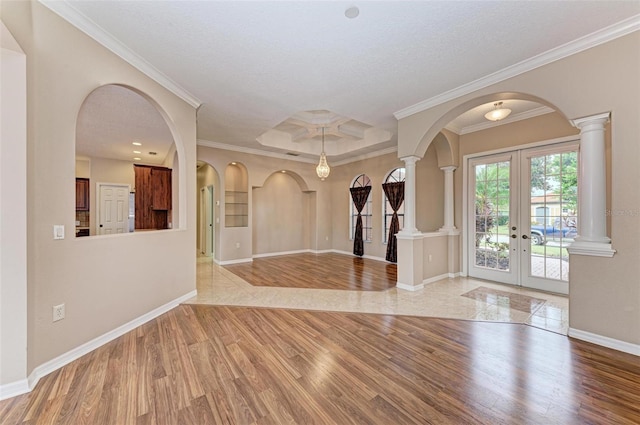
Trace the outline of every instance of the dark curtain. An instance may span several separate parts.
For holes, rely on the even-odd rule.
[[[385,183],[382,185],[393,212],[389,230],[386,255],[385,260],[396,263],[397,261],[397,243],[396,234],[399,230],[399,222],[397,212],[404,200],[404,182],[396,182],[392,183]]]
[[[363,234],[363,230],[361,213],[366,203],[372,186],[360,187],[350,188],[351,196],[358,212],[355,230],[353,254],[361,257],[364,253]]]

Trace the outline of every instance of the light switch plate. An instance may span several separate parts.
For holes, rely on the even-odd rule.
[[[64,225],[54,225],[53,228],[54,240],[59,240],[64,239],[65,235],[64,234]]]

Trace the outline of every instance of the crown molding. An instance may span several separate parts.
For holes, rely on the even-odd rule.
[[[532,118],[550,113],[555,112],[552,108],[546,106],[543,106],[527,111],[512,115],[505,119],[498,121],[488,121],[459,128],[452,126],[445,126],[446,129],[459,135],[463,135],[490,128]]]
[[[257,149],[215,142],[202,139],[198,139],[196,145],[206,147],[249,154],[307,163],[312,164],[317,164],[317,159],[313,159],[302,157],[293,157],[289,155],[274,152],[270,152]],[[333,162],[329,163],[332,167],[344,165],[354,162],[371,158],[383,155],[390,153],[397,152],[397,147],[391,147],[385,149],[360,155],[340,161]]]
[[[318,161],[317,160],[303,157],[296,157],[280,153],[265,151],[257,149],[222,143],[210,141],[202,139],[197,139],[197,145],[207,147],[224,150],[249,154],[282,159],[299,162],[314,164]]]
[[[125,45],[90,19],[80,12],[66,0],[37,0],[42,4],[65,20],[134,67],[186,102],[194,108],[198,108],[202,102],[195,96],[183,88]]]
[[[355,162],[372,158],[384,155],[391,153],[397,152],[397,146],[391,147],[376,151],[359,155],[355,157],[349,158],[341,161],[337,161],[329,165],[335,166],[339,166],[344,165]]]
[[[486,76],[453,89],[393,113],[395,117],[399,120],[462,96],[535,69],[621,37],[636,31],[640,30],[640,14],[638,14],[612,25],[545,52]]]

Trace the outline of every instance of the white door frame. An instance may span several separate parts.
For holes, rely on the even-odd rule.
[[[101,235],[100,230],[100,217],[101,200],[102,202],[100,194],[102,186],[106,186],[126,188],[127,193],[131,193],[131,186],[128,184],[115,183],[97,182],[96,185],[96,214],[94,222],[95,230],[94,235]],[[128,215],[128,205],[129,199],[127,196],[127,203],[126,210]]]
[[[461,249],[461,276],[468,276],[469,262],[468,249],[467,249],[470,230],[467,225],[469,219],[468,214],[469,193],[468,177],[470,160],[480,157],[509,152],[516,150],[521,150],[563,143],[564,142],[579,142],[579,135],[568,136],[516,146],[512,146],[488,151],[469,154],[463,156],[462,166],[463,168],[462,208],[462,221],[463,225]]]
[[[527,182],[528,191],[521,191],[519,204],[522,208],[522,212],[519,225],[521,229],[525,226],[529,226],[531,222],[531,209],[530,205],[531,199],[530,191],[529,158],[549,154],[567,153],[580,150],[578,141],[560,144],[531,148],[521,150],[520,158],[521,164],[521,178],[523,182]],[[520,240],[521,246],[521,263],[522,267],[521,282],[522,286],[530,288],[559,293],[568,294],[569,288],[568,281],[556,280],[549,279],[532,276],[530,272],[531,238],[524,240]]]
[[[474,266],[474,277],[519,286],[521,285],[520,260],[520,236],[521,230],[518,221],[519,214],[518,207],[519,202],[517,183],[519,179],[519,154],[517,150],[496,154],[480,156],[470,159],[467,163],[471,171],[475,163],[487,163],[492,164],[506,162],[510,163],[509,182],[509,227],[516,226],[516,231],[510,229],[509,235],[515,234],[516,238],[509,237],[508,241],[509,245],[509,270],[502,270],[479,267],[475,268],[475,261],[471,258],[467,264],[469,273]],[[472,248],[470,237],[474,236],[475,241],[475,230],[476,226],[475,215],[467,214],[465,229],[469,243],[463,246],[468,258],[470,250],[475,252],[475,244]],[[467,205],[471,208],[475,203],[475,191],[467,190]],[[467,175],[469,183],[475,175],[470,171]]]

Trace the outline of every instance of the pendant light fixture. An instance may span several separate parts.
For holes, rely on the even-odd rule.
[[[494,105],[494,109],[489,112],[485,114],[485,118],[491,121],[498,121],[503,119],[507,117],[511,112],[510,108],[502,108],[503,102],[495,102]]]
[[[329,176],[330,172],[330,168],[327,162],[326,155],[324,149],[324,127],[322,127],[322,151],[320,157],[319,162],[316,168],[317,176],[323,181]]]

